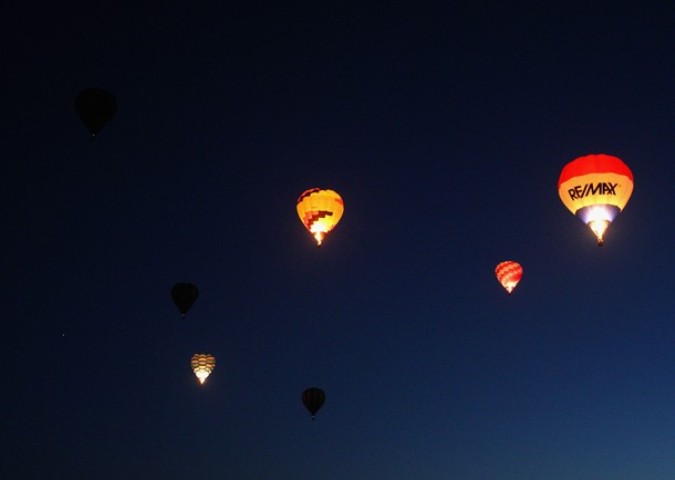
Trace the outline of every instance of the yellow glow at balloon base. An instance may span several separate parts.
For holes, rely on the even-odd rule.
[[[610,223],[608,220],[591,220],[588,224],[591,229],[595,234],[597,238],[597,242],[598,246],[603,246],[604,242],[603,236]]]
[[[313,233],[313,235],[317,242],[317,246],[319,246],[320,247],[325,236],[325,232],[318,231]]]

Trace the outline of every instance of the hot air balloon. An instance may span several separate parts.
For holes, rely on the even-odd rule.
[[[89,88],[81,91],[77,96],[75,102],[75,108],[82,121],[94,137],[115,115],[117,110],[117,104],[115,96],[105,90],[98,88]]]
[[[187,312],[192,306],[198,297],[198,290],[196,286],[190,283],[176,283],[171,291],[171,297],[179,310],[183,318]]]
[[[495,269],[495,273],[498,280],[507,291],[510,294],[522,278],[523,270],[521,265],[514,261],[505,261],[498,264]]]
[[[326,234],[333,230],[342,217],[344,210],[344,203],[339,194],[332,190],[316,188],[305,190],[297,200],[296,209],[301,220],[309,232],[313,235],[317,242],[320,247]]]
[[[604,232],[620,211],[624,209],[633,191],[633,174],[627,165],[619,158],[605,154],[594,154],[577,158],[565,166],[562,171],[558,183],[558,190],[561,200],[568,209],[590,227],[597,237],[597,244],[602,247]]]
[[[199,380],[200,384],[204,384],[207,378],[212,372],[216,365],[216,360],[214,356],[210,354],[206,353],[207,354],[194,354],[191,358],[191,365],[193,370],[195,374]]]
[[[321,389],[316,387],[311,387],[304,390],[301,397],[304,405],[310,413],[313,420],[318,411],[324,403],[326,398],[325,392]]]

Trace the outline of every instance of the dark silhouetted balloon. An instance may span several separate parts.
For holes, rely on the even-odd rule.
[[[178,283],[171,289],[171,297],[179,310],[183,317],[193,305],[198,297],[198,289],[194,284],[188,283]]]
[[[89,88],[81,91],[77,96],[75,102],[75,107],[83,123],[94,137],[115,115],[117,110],[117,104],[115,96],[105,90],[98,88]]]
[[[305,406],[310,413],[313,419],[318,411],[324,403],[326,398],[325,392],[321,389],[316,387],[311,387],[304,390],[302,394],[302,401]]]

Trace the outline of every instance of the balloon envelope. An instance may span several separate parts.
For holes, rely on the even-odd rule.
[[[302,222],[308,231],[313,235],[319,246],[321,245],[325,237],[339,222],[344,212],[344,202],[338,193],[329,189],[312,188],[307,190],[301,194],[296,203],[296,210]]]
[[[174,303],[179,310],[183,317],[193,305],[198,297],[198,289],[193,283],[176,283],[171,291],[171,296]]]
[[[200,384],[204,384],[207,378],[212,372],[216,365],[216,361],[215,356],[207,353],[205,354],[200,353],[194,354],[191,358],[191,364],[193,371],[199,380]]]
[[[310,413],[313,419],[317,412],[321,408],[325,401],[326,397],[325,393],[322,389],[315,387],[311,387],[304,390],[302,394],[302,401],[305,406]]]
[[[115,96],[103,89],[97,88],[89,88],[81,91],[77,96],[75,102],[75,108],[81,119],[84,124],[94,137],[117,113],[117,104]]]
[[[559,178],[558,185],[559,196],[565,207],[587,224],[596,235],[598,245],[604,244],[603,235],[608,226],[625,207],[633,191],[633,174],[627,165],[617,157],[605,154],[594,154],[577,158],[564,167]]]
[[[495,269],[495,273],[498,280],[507,291],[510,294],[522,278],[523,270],[522,266],[518,263],[514,261],[505,261],[498,264]]]

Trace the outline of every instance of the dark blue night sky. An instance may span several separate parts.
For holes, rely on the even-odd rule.
[[[377,1],[348,4],[91,2],[69,10],[64,4],[17,2],[4,13],[0,134],[3,227],[0,231],[0,296],[3,333],[0,337],[0,475],[3,479],[464,480],[672,480],[675,476],[675,205],[673,201],[675,134],[675,8],[671,2],[640,2],[629,8],[577,1],[513,6],[495,2],[398,3]],[[636,176],[633,196],[597,248],[592,232],[562,205],[556,187],[561,168],[573,158],[603,152],[623,158]],[[345,216],[319,249],[298,219],[294,201],[310,187],[334,188],[345,201]],[[94,85],[115,93],[120,108],[116,116],[93,141],[72,106],[79,91]],[[200,297],[183,321],[168,295],[175,282],[195,282]],[[510,297],[497,282],[493,268],[504,259],[523,264],[524,278]],[[189,367],[192,353],[214,353],[218,366],[202,387]],[[299,397],[304,387],[323,387],[328,400],[312,422]]]

